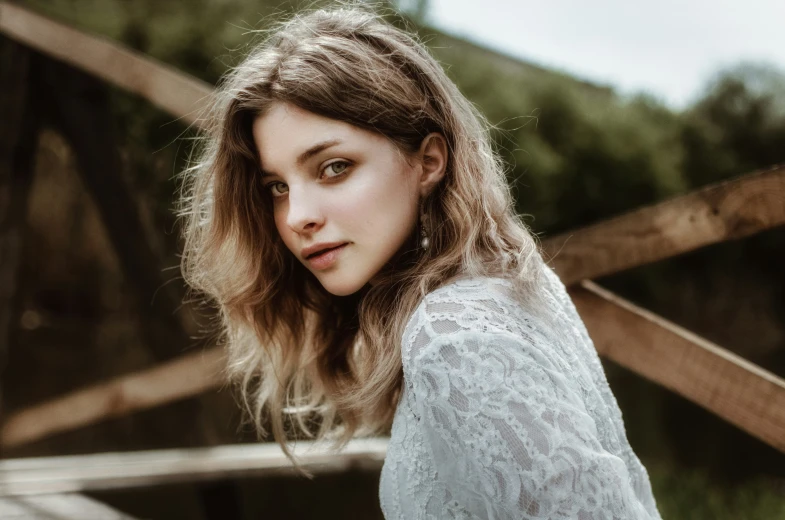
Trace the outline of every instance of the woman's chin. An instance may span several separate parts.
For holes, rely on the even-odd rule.
[[[362,289],[369,281],[364,277],[353,276],[338,272],[330,273],[314,273],[325,290],[336,296],[347,296],[355,293]]]

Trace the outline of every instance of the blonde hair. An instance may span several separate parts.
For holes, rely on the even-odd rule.
[[[457,276],[503,276],[513,281],[520,296],[531,295],[538,280],[537,242],[515,212],[503,165],[492,149],[487,121],[461,93],[424,46],[409,33],[396,28],[375,13],[360,6],[315,11],[282,22],[221,80],[207,119],[207,130],[190,167],[184,171],[178,211],[184,220],[183,273],[190,286],[210,298],[220,311],[223,337],[228,351],[228,375],[238,386],[242,404],[261,436],[266,435],[265,412],[273,435],[296,466],[296,462],[286,444],[288,429],[284,416],[291,416],[292,433],[312,438],[333,438],[336,449],[356,435],[377,434],[388,430],[402,389],[401,335],[408,320],[423,296]],[[331,295],[283,244],[273,222],[270,196],[260,183],[258,157],[251,133],[252,121],[276,102],[287,102],[309,111],[383,134],[405,153],[416,152],[426,134],[439,131],[447,140],[449,155],[445,177],[422,203],[431,223],[429,248],[410,261],[380,274],[379,281],[346,298]]]

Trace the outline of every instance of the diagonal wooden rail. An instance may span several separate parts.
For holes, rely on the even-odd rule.
[[[755,437],[785,453],[785,380],[717,345],[588,281],[584,281],[570,290],[570,294],[587,328],[599,354],[675,392],[719,416]]]
[[[764,230],[785,224],[785,165],[778,165],[728,181],[708,186],[688,194],[630,212],[608,220],[545,240],[542,245],[564,283],[570,285],[583,279],[592,279],[661,260],[716,243],[746,237]]]
[[[185,355],[175,360],[162,363],[152,368],[118,377],[106,382],[86,387],[9,415],[0,428],[0,446],[5,449],[32,442],[59,433],[86,426],[104,420],[125,415],[201,394],[221,386],[225,380],[222,374],[224,366],[224,352],[218,347],[206,351]]]
[[[685,330],[606,291],[585,280],[570,291],[601,354],[703,406],[780,450],[785,452],[785,384],[782,379]],[[785,223],[785,168],[776,166],[611,219],[604,222],[546,240],[543,246],[566,285],[664,259],[721,241],[744,237]],[[0,33],[137,94],[186,122],[199,124],[198,116],[209,96],[211,86],[112,42],[85,34],[17,6],[0,1]],[[124,387],[118,380],[107,385],[90,388],[23,412],[9,419],[6,425],[17,426],[5,431],[29,433],[0,434],[0,444],[23,442],[32,431],[18,426],[41,421],[37,431],[49,433],[91,423],[104,416],[104,394]],[[129,412],[212,387],[216,381],[206,378],[206,386],[190,385],[186,391],[175,378],[146,400],[134,401],[123,408]],[[64,410],[78,403],[93,403],[75,421],[61,421],[47,430],[47,406],[56,405]],[[157,377],[159,367],[146,373],[132,375],[123,380],[143,381]],[[177,366],[182,370],[201,371],[193,359]]]
[[[17,5],[0,0],[0,33],[31,48],[144,98],[154,105],[190,124],[199,123],[198,119],[212,91],[212,85],[180,72],[174,68],[131,50],[115,42],[87,34]]]

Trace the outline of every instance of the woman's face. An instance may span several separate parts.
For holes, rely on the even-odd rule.
[[[275,225],[284,243],[296,258],[307,267],[330,293],[341,296],[356,292],[372,279],[403,245],[417,223],[419,196],[433,181],[433,160],[425,161],[430,165],[423,169],[423,153],[407,160],[395,146],[382,135],[312,113],[290,104],[276,103],[253,123],[253,137],[258,150],[264,185],[272,194]],[[310,250],[338,246],[339,248],[311,257]]]

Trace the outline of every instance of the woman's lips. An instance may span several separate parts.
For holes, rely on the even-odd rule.
[[[322,270],[331,267],[348,243],[325,251],[317,255],[306,258],[312,268],[318,270]]]

